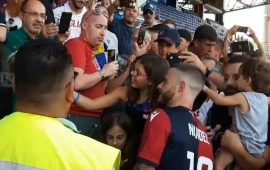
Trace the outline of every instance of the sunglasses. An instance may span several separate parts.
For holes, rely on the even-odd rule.
[[[109,15],[107,11],[99,9],[100,8],[96,8],[92,10],[88,10],[87,13],[86,13],[84,18],[82,19],[85,20],[92,14],[97,15],[102,15],[107,19],[109,19]]]
[[[143,15],[147,15],[148,14],[153,15],[154,12],[150,10],[147,10],[143,12]]]

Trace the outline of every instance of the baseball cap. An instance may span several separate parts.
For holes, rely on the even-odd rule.
[[[192,40],[192,36],[190,32],[188,30],[184,29],[178,29],[178,32],[181,37],[188,41],[191,41]]]
[[[181,40],[181,38],[176,29],[168,29],[164,30],[162,33],[161,31],[156,41],[163,40],[173,45],[177,45],[180,44]]]
[[[142,7],[143,12],[144,12],[148,10],[155,12],[154,11],[156,10],[153,4],[147,3]]]

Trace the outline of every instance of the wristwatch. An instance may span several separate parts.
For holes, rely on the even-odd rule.
[[[106,77],[104,72],[105,71],[101,70],[99,72],[100,77],[103,79]]]
[[[206,71],[205,76],[207,79],[209,76],[213,71],[213,69],[208,67],[206,67]]]

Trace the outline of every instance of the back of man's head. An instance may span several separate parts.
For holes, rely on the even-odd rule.
[[[217,34],[214,28],[209,25],[202,25],[200,26],[196,29],[196,30],[194,34],[194,36],[193,40],[197,40],[202,41],[206,40],[214,42],[212,41],[215,41],[216,43],[217,39]]]
[[[71,60],[70,56],[67,52],[66,47],[59,42],[52,40],[43,39],[41,40],[33,40],[26,44],[19,50],[15,56],[14,72],[15,74],[15,88],[16,94],[18,101],[22,101],[39,104],[43,102],[49,102],[48,100],[52,101],[56,98],[49,98],[58,94],[64,89],[66,84],[68,84],[69,78],[72,71]]]
[[[186,86],[187,87],[188,87],[191,94],[188,95],[192,95],[194,98],[195,99],[196,97],[202,89],[205,83],[204,75],[203,74],[198,68],[193,65],[189,64],[181,63],[180,64],[174,65],[173,68],[177,69],[177,70],[179,73],[178,77],[179,81],[184,81]]]

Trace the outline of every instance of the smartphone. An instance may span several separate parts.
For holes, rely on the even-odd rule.
[[[175,64],[181,63],[185,60],[184,59],[180,59],[179,56],[183,56],[183,54],[179,53],[169,53],[166,58],[167,61],[169,62],[170,66],[177,65]]]
[[[117,61],[117,59],[116,50],[114,49],[108,49],[107,54],[108,52],[108,63],[115,61]]]
[[[145,26],[141,26],[139,32],[137,41],[138,45],[139,45],[143,44],[145,36],[147,29],[147,27]]]
[[[235,42],[231,43],[231,51],[234,52],[251,52],[252,47],[251,49],[251,47],[252,43],[251,45],[249,41],[241,41],[239,42]]]
[[[238,29],[238,33],[239,32],[247,33],[249,28],[247,27],[240,26]]]
[[[64,33],[69,30],[71,20],[72,14],[71,12],[62,12],[62,13],[59,25],[59,33]]]

